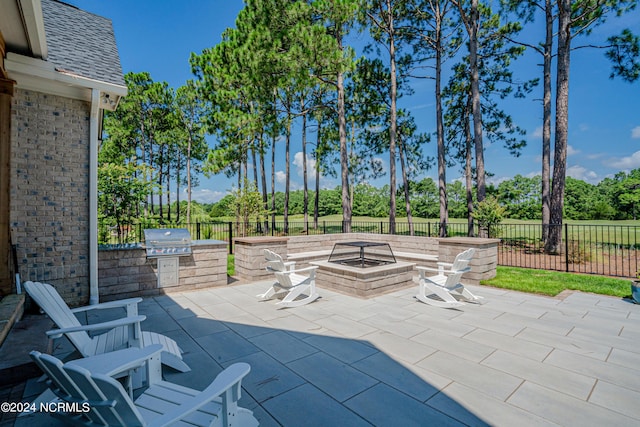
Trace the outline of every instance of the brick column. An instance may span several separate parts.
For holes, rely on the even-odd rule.
[[[455,237],[451,238],[441,238],[437,239],[439,243],[438,250],[438,261],[443,262],[453,262],[457,254],[467,249],[471,248],[475,248],[475,253],[470,263],[471,271],[464,274],[463,279],[463,283],[478,285],[481,280],[489,279],[495,277],[497,264],[497,254],[499,239],[460,237]]]
[[[235,249],[235,275],[244,280],[253,281],[267,280],[275,276],[266,270],[266,263],[263,251],[268,249],[280,255],[285,261],[287,256],[287,237],[253,237],[249,238],[238,238],[234,239]]]

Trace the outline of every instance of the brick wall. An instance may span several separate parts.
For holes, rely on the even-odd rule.
[[[10,225],[16,239],[20,274],[23,281],[30,280],[43,281],[54,285],[70,305],[87,304],[89,296],[89,133],[89,103],[17,88],[12,104],[11,141],[11,202]]]
[[[137,296],[150,296],[227,285],[227,243],[221,241],[203,240],[193,242],[192,255],[179,257],[179,282],[177,286],[158,288],[157,265],[157,259],[147,259],[145,249],[141,248],[109,249],[100,249],[98,255],[98,269],[100,302]]]

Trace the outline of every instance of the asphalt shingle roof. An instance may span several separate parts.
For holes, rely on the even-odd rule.
[[[57,70],[108,83],[125,86],[123,75],[111,20],[97,15],[86,12],[68,4],[55,0],[42,0],[43,15],[48,49],[48,61],[54,64]]]

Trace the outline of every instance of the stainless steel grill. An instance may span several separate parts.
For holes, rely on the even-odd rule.
[[[188,229],[176,228],[170,229],[144,229],[147,258],[151,258],[189,256],[192,252],[191,245],[191,237]]]

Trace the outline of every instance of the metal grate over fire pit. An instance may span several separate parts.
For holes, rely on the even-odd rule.
[[[369,242],[363,241],[356,241],[350,242],[336,243],[329,258],[329,262],[355,267],[362,268],[378,266],[395,263],[397,262],[388,243]]]

